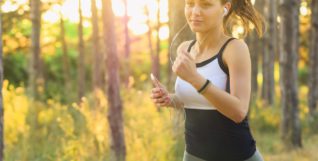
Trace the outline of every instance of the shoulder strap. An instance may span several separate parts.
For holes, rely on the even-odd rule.
[[[233,38],[229,38],[224,44],[221,48],[219,52],[217,53],[222,55],[223,52],[226,47],[230,41],[235,40],[233,39],[237,39],[235,38],[231,37]]]
[[[224,45],[223,45],[218,54],[218,61],[221,69],[226,73],[228,77],[227,76],[226,86],[226,90],[229,94],[231,90],[230,87],[230,79],[228,67],[224,64],[222,57],[224,49],[225,49],[229,42],[235,39],[236,38],[231,38],[229,39],[228,39]]]
[[[229,74],[228,68],[224,63],[222,57],[224,49],[225,49],[229,42],[237,38],[231,38],[227,40],[224,44],[220,50],[218,54],[218,61],[221,68],[228,76]]]

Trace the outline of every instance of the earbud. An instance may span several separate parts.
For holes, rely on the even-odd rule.
[[[224,8],[224,12],[223,16],[226,16],[228,14],[228,10],[225,6]]]

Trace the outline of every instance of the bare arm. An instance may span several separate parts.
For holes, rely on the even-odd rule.
[[[240,123],[245,117],[248,111],[250,98],[251,84],[251,63],[249,51],[247,45],[242,41],[236,40],[230,43],[224,52],[224,58],[227,65],[229,69],[231,91],[228,94],[226,91],[222,90],[211,84],[207,88],[202,94],[205,98],[211,102],[216,107],[218,111],[232,120],[237,123]],[[199,74],[188,82],[193,85],[196,89],[200,89],[205,82],[207,80]]]
[[[174,94],[176,93],[170,93],[166,90],[165,86],[160,83],[159,80],[155,80],[152,82],[156,85],[157,83],[159,87],[156,87],[152,89],[152,93],[150,97],[154,102],[157,106],[162,107],[182,108],[184,107],[184,103]],[[187,47],[191,41],[184,41],[178,46],[177,51],[178,56],[181,52],[181,50]]]
[[[170,107],[180,109],[180,108],[184,108],[184,104],[174,93],[170,93],[169,95],[171,100],[169,105],[167,106]]]

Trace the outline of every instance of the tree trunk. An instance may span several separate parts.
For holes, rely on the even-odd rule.
[[[277,17],[277,13],[276,0],[269,0],[271,1],[267,1],[267,5],[266,5],[268,9],[266,13],[269,24],[269,28],[268,33],[265,39],[266,41],[266,46],[267,52],[264,52],[264,58],[263,56],[265,76],[264,74],[263,77],[263,87],[264,92],[263,94],[263,98],[269,105],[273,105],[274,101],[274,90],[275,92],[274,85],[274,70],[275,54],[277,50],[276,39],[277,31],[276,26],[277,28],[277,23],[276,19]]]
[[[2,60],[3,52],[2,47],[3,49],[2,41],[1,39],[0,44],[0,161],[2,161],[4,157],[4,120],[3,116],[4,112],[3,104],[3,97],[2,93],[3,81],[3,64]],[[2,14],[0,10],[0,37],[2,37]]]
[[[172,0],[168,0],[169,2],[169,48],[167,58],[168,56],[167,81],[167,89],[170,91],[174,91],[174,81],[176,77],[177,76],[173,74],[172,69],[172,61],[175,61],[175,59],[177,55],[177,49],[180,44],[185,41],[195,39],[195,35],[191,30],[186,21],[184,13],[185,1],[181,0],[182,1]],[[178,138],[183,135],[183,131],[182,129],[184,125],[184,120],[183,111],[177,110],[173,114],[172,118],[173,128],[173,133],[174,137]],[[176,144],[175,145],[176,149],[179,145],[181,140],[178,139]],[[175,155],[179,155],[183,151],[177,151],[176,150]]]
[[[176,56],[176,52],[177,48],[182,42],[186,40],[190,40],[195,38],[195,36],[189,27],[186,27],[176,38],[174,42],[172,42],[173,37],[178,33],[187,22],[186,21],[184,13],[184,8],[185,2],[183,1],[169,0],[169,28],[170,32],[169,39],[169,47],[171,46],[171,51],[169,48],[168,54],[168,60],[170,60],[170,56],[172,55]],[[167,88],[170,90],[174,89],[173,88],[173,83],[172,85],[174,78],[172,72],[172,65],[171,61],[168,61],[168,69],[167,73],[168,77]]]
[[[153,55],[152,60],[152,72],[160,81],[160,50],[161,52],[160,46],[161,42],[160,40],[159,33],[161,25],[160,18],[160,0],[157,0],[158,5],[157,18],[157,26],[156,33],[157,31],[156,40],[156,54]]]
[[[31,40],[31,57],[30,62],[29,83],[29,89],[31,97],[35,99],[39,99],[39,94],[38,87],[44,87],[44,81],[41,72],[40,48],[40,40],[41,20],[41,14],[40,10],[41,4],[40,0],[31,0],[30,3],[31,12],[30,14],[32,23]]]
[[[282,131],[281,135],[282,139],[287,147],[292,148],[302,147],[301,136],[301,128],[300,121],[298,115],[298,97],[297,82],[298,78],[297,73],[298,72],[297,65],[298,58],[299,40],[299,12],[300,0],[281,0],[281,23],[281,42],[282,42],[280,46],[282,47],[280,55],[280,84],[281,88],[282,112]]]
[[[147,35],[148,41],[148,46],[150,54],[151,60],[151,64],[152,64],[151,68],[151,72],[159,79],[156,74],[154,70],[154,65],[155,67],[154,61],[155,63],[154,59],[155,55],[153,47],[152,36],[152,26],[150,22],[150,15],[149,11],[147,7],[145,7],[145,14],[148,16],[147,21],[148,22],[146,22],[149,28]]]
[[[129,20],[128,13],[128,4],[127,0],[122,0],[124,1],[125,9],[124,22],[125,28],[124,26],[125,40],[125,57],[128,59],[130,56],[130,42],[129,31],[128,24]]]
[[[267,94],[268,92],[267,80],[268,78],[268,60],[269,62],[268,53],[268,33],[265,33],[262,39],[261,45],[262,49],[262,60],[261,58],[262,66],[262,85],[261,96],[262,100],[264,100],[267,104],[268,102]],[[268,1],[264,0],[261,0],[261,6],[262,10],[261,11],[265,18],[266,20],[268,17]]]
[[[276,22],[277,12],[275,0],[271,0],[269,1],[263,1],[263,13],[265,16],[269,23],[269,31],[264,35],[263,42],[263,46],[262,71],[263,75],[262,94],[262,98],[267,104],[272,105],[273,105],[274,99],[274,66],[276,47],[276,36],[275,38],[276,32]]]
[[[60,13],[60,28],[61,32],[60,39],[62,46],[62,51],[63,55],[62,59],[63,65],[63,73],[64,81],[66,89],[64,91],[65,96],[67,96],[68,92],[71,90],[70,77],[70,68],[68,56],[68,52],[67,43],[65,39],[65,30],[64,21],[62,13]]]
[[[129,83],[129,77],[131,72],[130,71],[130,62],[129,64],[130,56],[130,46],[131,40],[130,40],[128,24],[129,20],[128,13],[128,6],[127,0],[122,0],[124,1],[125,9],[125,14],[123,18],[124,23],[124,27],[125,43],[125,47],[124,45],[125,51],[124,56],[125,56],[124,60],[125,60],[124,64],[126,67],[124,71],[124,78],[125,86],[128,87]]]
[[[78,60],[78,100],[79,102],[84,95],[85,88],[85,68],[84,59],[85,61],[84,54],[84,48],[83,31],[83,21],[81,5],[81,0],[79,0],[79,6],[78,10],[79,14],[78,34],[79,38],[78,51],[79,51]]]
[[[101,71],[102,58],[103,58],[101,53],[100,46],[99,35],[98,20],[98,16],[96,4],[96,0],[92,0],[91,2],[92,18],[92,24],[93,32],[92,30],[93,49],[93,56],[94,54],[93,61],[93,89],[95,93],[97,90],[102,88],[102,69]]]
[[[108,82],[107,86],[108,110],[108,119],[110,128],[111,144],[111,161],[124,161],[126,156],[126,150],[124,136],[123,117],[122,112],[123,106],[122,108],[122,103],[120,95],[119,82],[119,72],[118,74],[119,64],[117,54],[116,39],[114,21],[114,17],[111,6],[111,0],[103,0],[103,22],[105,35],[104,40],[105,45],[106,49],[107,58],[105,64],[107,65],[106,69],[108,70],[107,74]]]
[[[257,77],[258,77],[260,59],[263,51],[264,45],[262,42],[262,39],[258,38],[256,31],[253,31],[249,37],[250,44],[251,50],[252,71],[252,92],[254,96],[252,96],[256,99],[258,98],[259,94],[259,88],[258,81]],[[264,0],[257,0],[255,3],[255,8],[261,13],[263,13]]]
[[[312,12],[312,14],[311,25],[312,25],[310,37],[310,50],[309,69],[309,85],[308,102],[311,116],[314,116],[318,107],[318,85],[317,87],[318,81],[318,32],[318,3],[316,0],[312,0],[311,8]]]
[[[253,100],[257,99],[258,84],[257,80],[258,68],[258,53],[259,55],[257,48],[258,43],[258,39],[255,31],[254,30],[251,34],[246,37],[246,41],[249,47],[250,53],[251,53],[252,71],[252,89],[251,100]]]

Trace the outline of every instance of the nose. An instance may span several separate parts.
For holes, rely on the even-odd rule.
[[[195,15],[200,15],[201,10],[199,6],[195,5],[192,10],[192,13]]]

